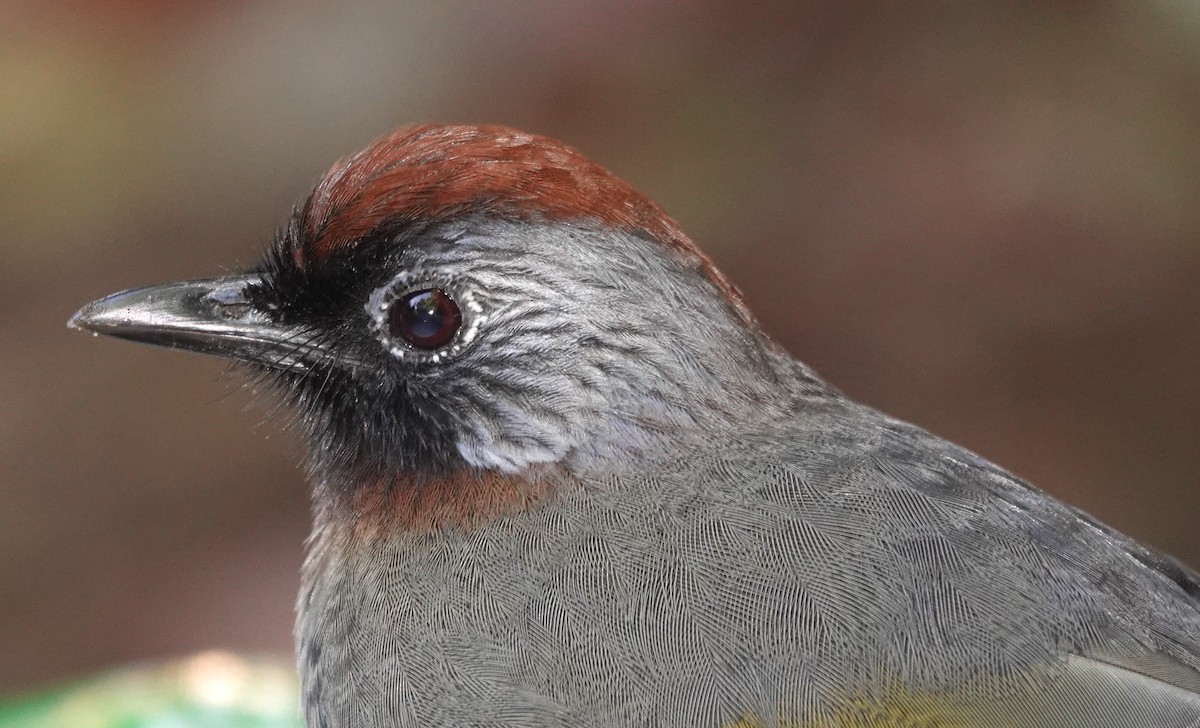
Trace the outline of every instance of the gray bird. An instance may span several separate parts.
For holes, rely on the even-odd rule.
[[[974,453],[845,398],[763,334],[735,288],[656,205],[572,148],[551,139],[500,127],[423,125],[403,128],[332,168],[293,215],[258,268],[242,275],[156,286],[113,295],[80,310],[71,325],[132,340],[223,355],[261,370],[296,410],[307,434],[315,523],[303,572],[296,637],[306,719],[311,728],[394,726],[787,727],[950,726],[1200,727],[1200,582],[1195,572],[1065,505]]]

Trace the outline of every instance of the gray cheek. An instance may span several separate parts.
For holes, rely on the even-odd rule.
[[[536,464],[559,462],[564,458],[569,449],[566,443],[550,443],[531,440],[496,439],[483,431],[478,430],[461,434],[457,446],[458,452],[465,462],[476,468],[514,473]]]

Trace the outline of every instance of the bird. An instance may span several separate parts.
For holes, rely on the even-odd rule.
[[[309,728],[400,726],[832,728],[981,726],[1131,728],[1200,726],[1200,576],[1175,559],[1143,545],[962,447],[855,401],[817,375],[764,332],[737,288],[657,204],[565,142],[501,126],[420,124],[400,128],[332,166],[276,234],[259,264],[241,273],[124,291],[86,305],[69,325],[138,342],[223,356],[268,381],[304,436],[314,524],[301,574],[295,634],[303,713]]]

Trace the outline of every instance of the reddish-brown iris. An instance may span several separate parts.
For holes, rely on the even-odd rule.
[[[388,324],[392,336],[406,341],[415,347],[429,350],[443,347],[451,341],[461,325],[462,318],[460,308],[446,292],[438,287],[413,291],[396,300],[388,312]]]

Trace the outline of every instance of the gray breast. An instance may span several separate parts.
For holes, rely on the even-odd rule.
[[[836,722],[849,706],[885,704],[898,693],[951,701],[964,716],[995,709],[1019,725],[1127,725],[1152,717],[1157,725],[1186,725],[1200,717],[1200,702],[1193,693],[1200,621],[1193,598],[1118,536],[972,455],[908,426],[876,417],[868,427],[850,416],[800,433],[774,448],[750,435],[690,459],[660,463],[652,470],[565,479],[555,498],[530,512],[498,520],[473,533],[397,534],[368,543],[350,543],[334,523],[316,537],[300,608],[299,640],[310,724],[332,726],[718,726],[744,719]],[[1136,685],[1105,670],[1092,675],[1092,659],[1150,680]],[[1145,713],[1146,700],[1161,702],[1159,713]]]

